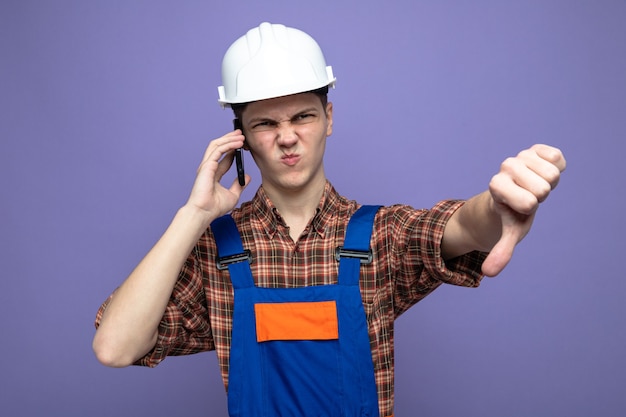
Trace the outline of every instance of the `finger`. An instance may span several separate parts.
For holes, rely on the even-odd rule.
[[[235,152],[236,151],[232,150],[225,154],[223,158],[219,161],[217,170],[216,171],[216,175],[218,179],[221,179],[224,174],[229,170],[232,165],[234,158]]]
[[[509,158],[502,163],[500,171],[497,175],[496,180],[501,182],[502,185],[509,185],[512,191],[516,188],[520,188],[532,194],[535,200],[540,202],[546,199],[554,186],[542,175],[556,175],[558,179],[559,171],[552,165],[552,172],[547,172],[550,171],[549,167],[541,167],[538,165],[543,165],[538,157],[524,159],[523,155],[515,158]],[[503,194],[509,191],[507,188],[500,188]],[[547,173],[542,173],[538,174],[536,171],[543,169]]]
[[[547,145],[541,144],[537,144],[530,148],[532,149],[538,156],[554,165],[562,172],[566,169],[567,164],[564,156],[561,150],[557,148]]]
[[[528,186],[521,186],[513,179],[512,175],[505,173],[499,173],[492,178],[489,185],[489,189],[493,199],[497,204],[501,204],[508,207],[515,212],[525,214],[531,214],[537,209],[539,202],[538,197],[531,191],[527,189]]]
[[[515,247],[519,240],[519,237],[512,228],[507,228],[503,230],[503,234],[501,238],[492,249],[482,264],[482,272],[485,276],[492,277],[497,276],[506,266],[512,258]]]
[[[223,155],[229,151],[243,146],[245,138],[240,132],[236,131],[228,133],[222,137],[214,140],[210,142],[205,151],[201,164],[203,164],[208,161],[218,162]]]
[[[230,190],[230,191],[234,193],[239,197],[243,191],[248,185],[251,181],[251,177],[247,174],[245,174],[245,181],[243,186],[239,184],[238,178],[235,178],[235,179],[231,185]]]
[[[198,167],[196,174],[198,177],[202,176],[205,181],[213,182],[215,179],[219,182],[232,165],[234,157],[234,149],[242,146],[244,138],[242,134],[234,134],[231,132],[223,137],[210,142],[205,151],[202,161]]]
[[[543,157],[552,158],[552,157],[546,154],[542,155],[536,151],[542,148],[533,148],[520,152],[517,159],[529,170],[543,180],[547,182],[550,187],[550,190],[554,189],[558,184],[560,178],[562,161],[557,161],[556,163]]]

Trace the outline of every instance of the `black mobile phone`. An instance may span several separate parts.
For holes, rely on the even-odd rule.
[[[238,181],[241,186],[245,186],[245,176],[243,154],[243,148],[239,148],[235,150],[235,160],[237,173]],[[240,119],[234,118],[233,123],[234,129],[239,129],[243,131],[242,125]]]

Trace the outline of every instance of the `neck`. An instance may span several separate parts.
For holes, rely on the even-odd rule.
[[[264,187],[267,194],[290,230],[290,235],[295,242],[302,233],[315,213],[318,207],[324,191],[326,182],[325,177],[316,184],[303,189],[293,190],[280,190]]]

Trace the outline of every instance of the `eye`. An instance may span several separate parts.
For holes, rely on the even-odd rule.
[[[260,121],[256,123],[251,126],[251,130],[256,131],[262,131],[269,130],[275,127],[277,123],[267,120],[263,120],[265,121]]]
[[[304,124],[313,122],[317,116],[313,113],[303,113],[297,115],[292,119],[292,123],[297,124]]]

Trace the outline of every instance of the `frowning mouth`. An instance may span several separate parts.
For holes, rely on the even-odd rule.
[[[283,155],[281,159],[281,161],[285,164],[289,166],[293,166],[294,165],[300,160],[300,156],[296,154],[290,154],[288,155]]]

